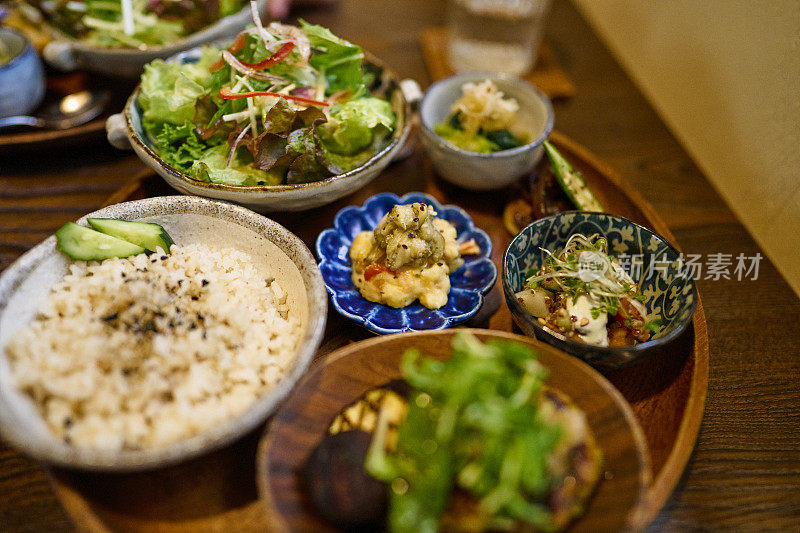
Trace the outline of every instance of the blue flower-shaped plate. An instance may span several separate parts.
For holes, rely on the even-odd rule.
[[[611,367],[623,366],[653,353],[674,339],[689,325],[696,306],[695,288],[680,254],[666,239],[646,228],[623,217],[604,213],[569,211],[535,221],[522,230],[511,242],[505,253],[503,264],[503,285],[506,301],[516,323],[525,333],[596,365]],[[608,253],[618,259],[623,267],[639,285],[649,317],[661,319],[661,324],[648,341],[625,347],[600,347],[579,342],[544,327],[522,307],[514,295],[524,288],[527,273],[540,268],[546,256],[544,249],[555,251],[563,249],[569,237],[577,232],[584,235],[601,234],[608,241]]]
[[[334,227],[322,232],[317,239],[316,248],[320,260],[319,267],[334,307],[339,313],[378,334],[388,334],[409,331],[444,329],[463,322],[473,316],[483,304],[485,295],[494,285],[497,275],[496,267],[491,260],[491,241],[486,233],[475,227],[469,215],[461,208],[451,205],[442,205],[435,199],[427,194],[414,192],[400,197],[391,193],[381,193],[371,197],[361,207],[351,206],[344,208],[335,216]],[[434,310],[424,307],[417,301],[408,306],[398,309],[366,300],[359,292],[351,278],[352,270],[349,251],[355,236],[362,231],[372,231],[394,205],[410,204],[416,202],[424,203],[433,206],[437,213],[437,217],[448,221],[456,227],[458,243],[474,239],[480,248],[480,254],[464,256],[465,264],[450,276],[451,288],[447,303],[444,307]]]

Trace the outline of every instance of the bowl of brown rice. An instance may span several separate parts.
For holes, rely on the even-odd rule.
[[[72,261],[57,251],[55,237],[49,238],[22,256],[0,276],[0,434],[7,442],[35,458],[64,466],[93,470],[128,471],[159,467],[185,460],[231,443],[266,420],[306,370],[321,341],[327,313],[327,294],[314,258],[302,241],[278,223],[239,206],[191,196],[171,196],[117,204],[83,217],[110,218],[156,222],[175,240],[169,253],[159,252],[97,262]]]

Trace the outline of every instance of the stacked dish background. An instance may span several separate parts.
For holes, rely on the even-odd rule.
[[[147,46],[139,48],[105,47],[91,44],[71,37],[63,33],[44,20],[38,22],[39,27],[53,40],[44,47],[43,55],[46,60],[61,70],[69,71],[79,69],[83,69],[115,77],[135,78],[140,75],[145,64],[157,58],[166,58],[186,50],[227,37],[231,38],[246,27],[251,21],[250,7],[246,5],[239,12],[223,18],[201,30],[172,43],[158,46]],[[268,0],[257,0],[259,10],[263,12]]]

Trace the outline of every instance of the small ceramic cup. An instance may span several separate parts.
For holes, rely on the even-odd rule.
[[[11,58],[0,66],[0,118],[11,116],[28,114],[40,104],[44,96],[45,90],[45,78],[41,60],[28,40],[20,33],[10,28],[0,27],[0,42]]]
[[[471,71],[452,76],[435,83],[428,88],[419,104],[420,128],[422,143],[440,176],[451,183],[472,190],[490,190],[505,187],[526,173],[531,171],[543,155],[543,144],[553,127],[554,117],[552,106],[547,96],[530,84],[513,76],[489,72]],[[506,97],[515,98],[519,104],[518,121],[531,140],[527,145],[492,153],[480,153],[464,150],[446,141],[434,131],[434,126],[448,117],[452,105],[462,94],[461,87],[468,82],[478,83],[488,79],[493,81]]]

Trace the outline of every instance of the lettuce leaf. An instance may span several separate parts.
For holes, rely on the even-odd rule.
[[[320,127],[320,136],[328,150],[337,154],[349,156],[355,155],[369,147],[373,143],[374,137],[384,137],[395,128],[395,116],[388,101],[372,97],[349,101],[332,107],[330,120],[326,124]]]
[[[188,171],[196,160],[200,158],[208,146],[199,138],[192,122],[186,121],[183,125],[177,126],[165,123],[155,138],[156,150],[166,163],[182,171]]]
[[[195,111],[195,102],[210,91],[210,79],[208,75],[209,65],[218,59],[219,51],[213,47],[204,47],[200,61],[184,64],[168,63],[158,58],[144,67],[138,101],[143,111],[143,119],[148,127],[162,122],[181,125],[193,118]]]
[[[287,175],[287,183],[292,184],[319,181],[328,177],[332,174],[325,165],[318,136],[315,131],[317,127],[316,123],[309,127],[295,130],[290,133],[287,140],[286,154],[291,161]]]
[[[273,185],[280,184],[284,178],[280,169],[266,172],[252,166],[252,158],[246,150],[238,150],[230,167],[226,167],[229,150],[226,144],[221,144],[208,149],[202,155],[191,167],[190,173],[196,180],[238,186],[249,186],[263,184]]]
[[[364,55],[360,47],[336,36],[328,29],[318,25],[312,25],[300,18],[301,29],[308,37],[312,48],[316,50],[309,60],[310,65],[325,75],[327,83],[326,94],[329,95],[344,89],[351,89],[355,95],[364,85],[365,81],[361,66]]]

